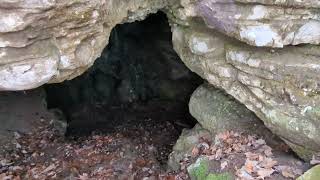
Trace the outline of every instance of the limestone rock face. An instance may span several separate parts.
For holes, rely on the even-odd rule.
[[[320,68],[320,46],[316,45],[284,46],[285,45],[293,45],[302,43],[319,44],[319,14],[314,14],[315,22],[310,18],[302,18],[296,13],[308,14],[312,11],[316,12],[313,8],[318,8],[319,2],[311,1],[304,6],[298,2],[282,3],[272,6],[254,5],[248,1],[242,1],[241,5],[234,2],[229,5],[229,11],[225,11],[229,3],[221,4],[217,1],[202,1],[197,3],[181,3],[186,8],[173,10],[171,12],[180,12],[180,16],[174,16],[177,20],[173,19],[176,23],[173,27],[173,41],[175,49],[187,66],[212,84],[223,89],[244,104],[264,121],[265,125],[287,142],[301,157],[308,159],[312,153],[319,152],[320,146],[320,130],[320,95],[320,80],[319,76]],[[249,31],[244,34],[249,36],[241,36],[243,29],[256,28],[257,31]],[[254,14],[254,8],[264,8],[265,13],[261,15],[262,9],[255,11],[259,14]],[[286,25],[290,28],[282,29],[276,25]],[[296,4],[299,8],[293,11],[291,6]],[[268,0],[259,3],[273,5]],[[202,17],[207,25],[200,20],[193,17]],[[290,33],[295,35],[287,41]],[[280,49],[273,49],[268,47],[284,47]],[[231,16],[232,12],[240,16]],[[220,5],[225,8],[217,9]],[[267,46],[262,48],[254,46]],[[200,6],[201,11],[197,12]],[[242,42],[236,40],[232,37],[236,38]]]
[[[182,20],[186,20],[191,17],[201,17],[209,28],[212,28],[224,33],[231,37],[234,37],[253,46],[264,47],[276,47],[280,48],[286,45],[295,45],[304,43],[315,44],[320,44],[320,24],[319,19],[320,13],[318,8],[320,8],[320,2],[317,0],[314,1],[286,0],[277,1],[259,0],[181,0],[180,4],[175,6],[177,8],[172,10],[176,18]]]
[[[109,35],[113,27],[117,24],[142,19],[148,14],[166,6],[165,0],[72,0],[65,1],[63,0],[2,0],[0,7],[0,90],[21,90],[34,88],[48,82],[60,82],[67,79],[71,79],[81,74],[90,67],[108,43]]]

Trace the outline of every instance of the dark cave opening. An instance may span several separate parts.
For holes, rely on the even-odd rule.
[[[201,84],[203,80],[187,68],[180,59],[174,50],[171,40],[171,30],[167,19],[165,13],[159,13],[149,16],[146,20],[137,22],[119,25],[114,28],[110,36],[109,43],[95,63],[86,73],[72,80],[64,82],[60,84],[45,85],[47,105],[48,109],[55,109],[56,114],[68,122],[66,136],[77,136],[88,135],[94,132],[104,133],[121,132],[127,132],[128,136],[139,137],[145,137],[150,136],[154,143],[158,143],[160,148],[167,147],[169,153],[173,145],[179,136],[183,128],[192,128],[196,122],[189,113],[188,106],[189,99],[193,91]]]

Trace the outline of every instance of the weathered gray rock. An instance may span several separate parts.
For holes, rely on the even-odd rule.
[[[210,139],[214,140],[214,136],[207,130],[201,127],[201,125],[197,124],[193,129],[187,130],[189,129],[184,129],[182,133],[176,143],[171,154],[169,156],[168,163],[168,167],[173,170],[179,170],[180,166],[179,162],[185,158],[185,156],[191,156],[192,154],[192,150],[194,146],[200,143],[200,139],[203,138],[210,140]]]
[[[203,128],[209,130],[212,135],[213,135],[227,131],[234,131],[243,133],[260,135],[265,139],[272,143],[272,133],[264,126],[262,121],[256,117],[256,115],[245,107],[245,106],[233,98],[229,96],[222,91],[208,84],[204,84],[197,88],[192,95],[189,104],[189,109],[192,116],[200,123]]]
[[[315,46],[307,45],[296,47],[287,47],[283,49],[278,49],[256,48],[240,43],[206,27],[200,23],[194,22],[187,27],[177,25],[173,27],[173,40],[175,49],[187,66],[214,85],[224,89],[255,113],[273,132],[281,136],[300,155],[305,158],[310,158],[310,152],[319,150],[320,145],[319,136],[320,119],[319,114],[320,101],[319,96],[319,75],[320,68],[319,54],[320,46]]]
[[[208,27],[216,29],[230,36],[255,46],[264,46],[281,47],[285,45],[306,43],[320,44],[319,1],[302,1],[297,0],[287,1],[249,0],[177,0],[173,1],[161,0],[124,0],[92,1],[86,0],[72,1],[52,0],[46,1],[38,0],[30,1],[24,0],[20,1],[4,0],[0,6],[0,76],[0,90],[18,90],[34,88],[48,82],[58,82],[78,76],[91,66],[96,58],[100,56],[101,52],[108,42],[110,31],[116,24],[144,19],[147,14],[166,8],[171,19],[177,23],[188,24],[191,17],[200,17],[204,19]]]
[[[255,113],[272,131],[282,137],[302,158],[309,159],[314,152],[318,152],[320,148],[319,133],[320,122],[319,75],[320,68],[319,53],[320,47],[315,45],[291,46],[284,47],[285,45],[307,44],[319,44],[320,33],[319,16],[319,1],[310,1],[302,3],[298,1],[249,1],[245,0],[237,1],[204,1],[180,1],[181,9],[177,4],[171,12],[177,12],[172,20],[177,24],[173,26],[173,40],[176,50],[187,66],[214,85],[224,89]],[[283,49],[255,48],[254,46],[283,47]],[[228,37],[234,37],[253,46],[247,45]],[[200,17],[206,22],[206,26],[194,17]]]
[[[25,0],[3,0],[0,6],[0,90],[18,90],[29,89],[37,87],[48,82],[60,82],[67,79],[71,79],[81,74],[90,67],[108,43],[109,34],[114,26],[119,23],[130,22],[143,19],[148,14],[156,11],[166,5],[166,0],[109,0],[105,1],[95,0],[80,0],[74,1],[52,0],[45,1],[41,0],[35,0],[31,1]]]
[[[294,0],[286,1],[250,0],[180,0],[173,8],[171,11],[176,19],[180,20],[176,22],[185,22],[182,24],[189,24],[185,21],[193,17],[200,17],[204,20],[208,27],[218,30],[231,37],[234,37],[242,41],[254,46],[282,47],[286,45],[295,45],[304,43],[315,44],[320,44],[320,13],[318,9],[320,5],[319,1],[302,1]]]
[[[190,165],[187,169],[189,176],[191,180],[232,180],[236,178],[234,176],[227,172],[225,173],[217,173],[210,169],[213,165],[212,166],[212,161],[210,161],[208,157],[204,156],[205,157],[199,157],[196,161],[196,162]]]
[[[306,172],[301,176],[298,178],[296,179],[299,180],[316,180],[320,179],[320,165],[316,165],[318,166],[315,166]]]

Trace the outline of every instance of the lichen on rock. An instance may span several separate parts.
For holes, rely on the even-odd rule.
[[[313,8],[299,6],[298,10],[293,12],[290,4],[275,4],[271,6],[254,5],[244,0],[242,4],[231,1],[224,3],[219,1],[200,1],[194,4],[200,6],[200,11],[197,15],[202,18],[204,22],[190,15],[191,20],[182,15],[180,19],[188,19],[188,25],[174,25],[172,29],[174,48],[188,67],[215,86],[223,89],[252,111],[264,122],[267,127],[286,141],[301,156],[301,148],[296,147],[307,147],[303,159],[310,159],[311,154],[320,150],[319,133],[319,115],[316,110],[320,107],[319,90],[319,58],[318,25],[309,19],[295,19],[300,17],[298,13],[312,12],[317,13]],[[290,31],[299,26],[293,38],[281,39],[290,36],[288,31],[282,31],[278,23],[283,21],[283,15],[290,19],[285,22],[290,24]],[[286,46],[301,43],[313,44],[315,45]],[[264,14],[253,14],[249,12],[258,12]],[[309,36],[316,36],[310,41]],[[274,49],[269,47],[276,47],[282,49]],[[241,34],[248,35],[241,38]],[[222,11],[226,8],[230,11]]]
[[[320,178],[320,165],[316,165],[318,166],[313,167],[301,176],[298,178],[296,179],[299,180],[316,180]]]

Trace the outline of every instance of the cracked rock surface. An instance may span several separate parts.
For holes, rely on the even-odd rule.
[[[164,7],[167,3],[163,0],[109,0],[105,1],[95,0],[71,0],[67,1],[59,0],[47,0],[49,1],[35,0],[31,1],[27,0],[5,0],[1,2],[0,11],[0,90],[21,90],[34,88],[49,82],[60,82],[67,79],[71,79],[81,74],[89,68],[97,58],[108,43],[109,35],[113,27],[117,24],[142,19],[148,14]]]
[[[272,131],[286,141],[299,156],[305,159],[310,159],[312,154],[319,152],[320,146],[319,136],[320,118],[319,84],[320,80],[318,75],[320,71],[320,46],[310,44],[318,44],[319,34],[319,16],[314,16],[317,20],[314,25],[307,30],[300,30],[312,23],[314,18],[299,18],[298,13],[307,13],[315,9],[316,3],[308,4],[314,8],[300,7],[291,13],[277,14],[278,11],[273,12],[274,8],[286,13],[293,6],[285,3],[272,6],[254,5],[248,2],[227,4],[216,1],[203,1],[195,4],[186,4],[185,7],[197,5],[194,9],[206,7],[199,14],[190,14],[186,9],[180,19],[184,19],[185,23],[173,25],[173,41],[175,49],[188,67],[212,84],[223,89],[238,100],[257,115]],[[269,34],[264,27],[270,27],[277,24],[284,25],[284,18],[287,23],[293,25],[284,31],[280,28],[272,27],[273,31],[269,41],[265,41]],[[241,31],[253,27],[260,29],[255,32],[248,32],[249,38],[241,36]],[[251,10],[262,6],[268,13],[257,15]],[[294,34],[294,38],[289,41],[284,41],[283,37],[287,37],[290,29]],[[225,8],[229,5],[229,11],[217,10],[220,5]],[[300,34],[304,34],[302,37],[303,41],[296,41]],[[233,13],[240,13],[238,18],[229,15]],[[206,23],[196,17],[201,16]],[[299,44],[299,46],[284,46]],[[202,15],[206,10],[210,11]],[[272,47],[283,47],[281,48],[270,48]]]

